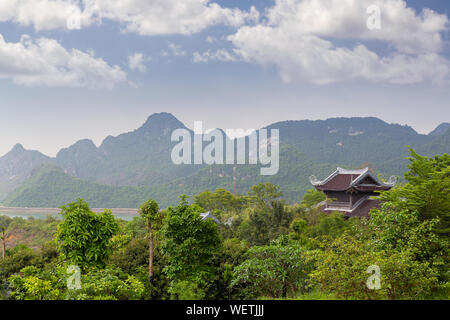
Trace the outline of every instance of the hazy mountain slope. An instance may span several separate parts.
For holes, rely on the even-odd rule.
[[[59,205],[82,196],[100,206],[128,207],[137,205],[150,194],[164,206],[175,203],[180,194],[192,195],[205,190],[221,187],[233,190],[233,165],[174,165],[171,160],[172,147],[177,143],[170,141],[172,130],[186,127],[171,114],[161,113],[153,115],[137,130],[114,137],[107,137],[98,149],[90,140],[82,140],[58,153],[56,159],[51,159],[37,152],[27,151],[18,146],[0,160],[0,182],[5,193],[10,191],[31,175],[32,170],[45,163],[54,163],[63,169],[40,171],[9,196],[4,204],[48,206]],[[313,174],[324,178],[338,166],[353,168],[368,164],[381,174],[402,176],[408,162],[404,159],[408,152],[406,145],[410,145],[420,153],[428,155],[439,154],[450,151],[450,130],[440,134],[424,135],[419,134],[409,127],[386,123],[378,118],[335,118],[318,121],[284,121],[270,125],[268,129],[280,129],[280,172],[274,176],[260,176],[259,166],[237,165],[237,192],[244,193],[255,183],[269,181],[281,186],[287,200],[298,200],[306,189],[310,188],[308,177]],[[143,188],[118,188],[111,185],[146,186]]]
[[[447,131],[438,135],[434,135],[432,140],[420,146],[417,150],[420,153],[429,155],[446,153],[450,153],[450,127]]]
[[[145,200],[150,197],[158,201],[162,207],[177,204],[180,194],[194,195],[206,190],[214,190],[218,188],[233,190],[233,165],[214,165],[205,168],[188,177],[178,179],[166,185],[161,185],[150,187],[128,187],[106,186],[71,177],[58,168],[51,166],[45,166],[41,168],[29,179],[24,182],[22,186],[9,195],[3,204],[7,206],[46,207],[57,207],[75,200],[80,197],[88,201],[94,207],[137,207]],[[271,182],[281,186],[285,199],[289,201],[298,201],[306,190],[311,188],[309,177],[313,173],[321,177],[327,176],[336,167],[318,164],[298,152],[293,146],[282,146],[280,152],[280,163],[279,174],[272,176],[260,176],[260,167],[256,165],[250,166],[244,165],[236,166],[236,191],[240,193],[247,193],[251,185],[261,182]]]
[[[174,130],[186,127],[172,115],[167,113],[160,113],[151,115],[141,127],[134,131],[122,134],[116,137],[108,136],[98,148],[89,141],[81,141],[70,147],[61,151],[56,158],[56,163],[66,170],[72,176],[103,184],[114,185],[154,185],[168,182],[178,177],[188,175],[200,168],[192,166],[175,166],[171,160],[171,150],[176,143],[171,142],[171,135]]]
[[[74,201],[78,198],[83,198],[93,207],[128,208],[136,208],[153,193],[145,187],[120,187],[100,185],[72,177],[64,173],[60,168],[46,165],[42,167],[30,178],[25,181],[23,185],[7,196],[3,203],[5,206],[16,207],[58,207]]]
[[[438,136],[446,133],[450,128],[450,123],[446,122],[444,123],[442,123],[435,128],[435,129],[428,134],[431,136]]]
[[[316,161],[328,163],[340,163],[352,166],[357,166],[369,162],[373,164],[405,156],[407,152],[406,145],[419,146],[431,140],[428,136],[419,134],[410,127],[387,123],[377,118],[331,118],[333,119],[312,121],[307,120],[297,121],[286,121],[269,125],[268,129],[278,128],[280,132],[280,140],[284,143],[298,147],[299,151],[306,154]]]
[[[284,194],[284,198],[289,201],[298,201],[302,196],[305,191],[312,188],[308,178],[313,174],[324,177],[328,175],[332,171],[337,168],[333,166],[316,163],[306,156],[302,154],[294,147],[286,145],[282,145],[280,149],[280,162],[278,174],[271,176],[261,176],[259,165],[214,165],[207,167],[192,175],[175,181],[168,185],[168,190],[172,190],[178,194],[184,193],[190,195],[194,195],[207,189],[214,190],[217,188],[224,188],[233,192],[233,168],[236,167],[236,192],[242,194],[247,193],[250,187],[261,182],[271,182],[280,186]]]
[[[18,144],[13,147],[13,149],[1,158],[0,156],[0,194],[5,194],[17,188],[25,179],[29,177],[33,169],[45,163],[50,163],[52,160],[48,157],[37,151],[25,150],[22,145]]]

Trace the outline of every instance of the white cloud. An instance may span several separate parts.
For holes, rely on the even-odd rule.
[[[402,0],[331,0],[326,2],[317,0],[276,0],[276,5],[267,11],[267,22],[253,26],[243,26],[235,34],[228,37],[235,47],[234,51],[244,60],[268,66],[273,65],[277,67],[282,78],[286,82],[300,80],[321,84],[349,80],[364,80],[378,82],[403,83],[416,83],[424,81],[442,82],[448,79],[450,72],[450,63],[438,54],[442,46],[441,32],[445,30],[448,20],[446,16],[438,14],[427,9],[417,16]],[[368,30],[366,23],[368,16],[366,9],[371,4],[377,4],[381,10],[381,30]],[[362,42],[370,40],[384,41],[390,48],[391,53],[381,56],[369,50]],[[352,47],[340,47],[334,44],[350,39],[360,42]]]
[[[170,49],[168,50],[162,50],[160,54],[160,55],[165,57],[169,56],[173,56],[178,57],[186,56],[187,52],[183,49],[181,45],[177,45],[173,43],[169,43],[168,48]]]
[[[218,42],[217,38],[216,38],[212,36],[207,36],[206,38],[206,42],[212,44],[216,42]]]
[[[109,19],[119,21],[125,25],[125,31],[137,33],[143,35],[186,34],[191,34],[199,32],[213,25],[220,25],[240,26],[250,19],[255,20],[258,16],[258,11],[253,7],[248,13],[238,9],[223,8],[219,5],[208,0],[138,0],[93,0],[98,11],[100,17]]]
[[[129,68],[133,71],[138,70],[136,71],[142,72],[142,73],[147,71],[147,69],[144,63],[145,60],[147,60],[142,53],[136,53],[134,54],[129,56],[128,59],[128,64]]]
[[[20,42],[14,43],[5,41],[2,35],[0,35],[0,78],[9,79],[18,84],[32,86],[67,87],[102,88],[113,88],[116,83],[127,81],[126,73],[117,66],[110,66],[103,59],[95,58],[93,52],[84,52],[74,49],[69,51],[62,47],[60,43],[55,40],[46,38],[40,38],[33,41],[29,36],[23,35]]]
[[[405,0],[275,0],[276,4],[268,10],[267,15],[268,21],[267,25],[281,28],[287,32],[292,32],[306,35],[311,34],[321,37],[330,37],[347,39],[351,38],[361,40],[379,40],[391,42],[399,51],[409,53],[425,53],[439,51],[442,46],[442,39],[440,33],[446,29],[449,21],[447,15],[439,14],[429,9],[424,9],[419,15],[412,8],[408,8]],[[367,8],[373,5],[379,7],[381,15],[381,30],[370,30],[367,26],[368,17]]]
[[[78,11],[82,28],[95,23],[101,23],[102,20],[107,19],[120,22],[126,32],[132,32],[144,35],[191,34],[199,32],[211,26],[219,24],[233,26],[239,26],[250,20],[257,20],[259,13],[253,6],[248,12],[237,9],[224,8],[209,0],[81,0],[10,0],[0,2],[0,21],[11,21],[28,26],[32,26],[37,30],[45,30],[61,28],[67,28],[67,21]]]
[[[80,1],[76,0],[8,0],[0,2],[0,22],[10,21],[25,26],[32,26],[38,31],[44,30],[61,29],[67,29],[73,19],[77,19],[83,27],[90,25],[93,21],[93,13],[92,9],[87,8],[83,11],[80,10]]]
[[[171,51],[174,56],[184,56],[186,55],[186,51],[182,49],[183,48],[179,45],[177,45],[170,42],[169,47]]]
[[[202,53],[196,52],[193,53],[193,61],[196,63],[205,63],[211,61],[232,62],[240,60],[235,55],[231,54],[228,50],[224,49],[216,49],[218,50],[214,51],[209,50],[205,52]]]

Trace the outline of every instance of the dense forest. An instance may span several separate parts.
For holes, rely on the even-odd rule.
[[[318,205],[326,199],[323,193],[308,189],[300,203],[290,204],[285,201],[280,187],[270,182],[254,184],[246,194],[233,194],[224,189],[200,192],[191,197],[181,196],[177,205],[161,210],[158,201],[145,198],[139,209],[140,215],[129,221],[117,219],[107,210],[101,213],[92,212],[89,203],[81,199],[61,207],[61,219],[49,218],[42,220],[0,217],[2,256],[0,260],[0,290],[2,299],[23,300],[75,300],[264,299],[449,299],[450,295],[449,276],[450,188],[450,156],[446,154],[432,157],[421,156],[411,149],[404,182],[390,191],[380,192],[381,207],[371,211],[371,218],[346,218],[339,212],[324,214]],[[204,212],[210,212],[219,222],[203,217]]]

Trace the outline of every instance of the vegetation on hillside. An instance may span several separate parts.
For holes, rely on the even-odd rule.
[[[236,192],[246,194],[254,184],[269,182],[281,186],[286,202],[293,203],[299,201],[302,195],[311,187],[308,178],[311,174],[324,177],[339,167],[356,167],[368,165],[385,176],[394,175],[401,176],[407,170],[405,157],[408,152],[406,145],[411,145],[422,154],[429,155],[449,153],[450,131],[445,123],[430,135],[419,134],[410,127],[387,123],[377,118],[340,118],[312,121],[284,121],[270,125],[267,129],[278,129],[280,133],[280,170],[275,176],[260,176],[260,165],[176,165],[172,163],[171,152],[176,142],[171,142],[171,133],[177,128],[187,128],[170,113],[153,114],[139,129],[114,137],[108,136],[98,148],[91,140],[82,140],[67,148],[61,150],[55,158],[49,158],[35,151],[26,150],[19,145],[0,159],[0,201],[7,206],[30,207],[58,207],[81,197],[95,207],[125,207],[136,208],[151,196],[163,208],[176,205],[180,194],[193,196],[205,190],[226,189],[232,191],[235,176]]]
[[[189,204],[187,196],[182,196],[177,205],[158,211],[158,203],[150,199],[141,205],[141,215],[128,222],[116,219],[107,211],[99,214],[93,213],[86,202],[80,199],[61,208],[62,220],[31,220],[0,218],[0,224],[6,231],[17,230],[18,226],[46,229],[32,248],[23,244],[8,246],[5,257],[0,260],[0,285],[3,298],[20,300],[65,299],[79,300],[94,299],[108,300],[193,299],[449,299],[449,211],[450,156],[446,154],[429,158],[410,150],[409,170],[405,175],[406,183],[381,194],[382,206],[371,212],[371,219],[357,218],[346,219],[341,213],[324,214],[316,205],[323,200],[323,195],[315,190],[308,191],[300,203],[288,204],[282,197],[281,188],[269,182],[253,185],[247,195],[235,195],[224,189],[198,193]],[[221,223],[202,218],[201,213],[209,210]]]

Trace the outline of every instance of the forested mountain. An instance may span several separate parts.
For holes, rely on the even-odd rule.
[[[335,164],[340,164],[351,167],[357,167],[363,164],[368,164],[376,170],[389,174],[401,174],[405,169],[406,162],[402,161],[408,153],[407,145],[417,149],[433,141],[435,137],[418,134],[412,127],[395,124],[389,124],[377,118],[371,117],[367,118],[336,118],[313,121],[308,120],[279,122],[268,126],[268,129],[280,128],[280,139],[283,143],[296,146],[300,152],[305,153],[317,162]],[[429,150],[433,153],[440,153],[446,150]],[[447,152],[450,148],[447,144]],[[398,166],[401,161],[401,167]]]
[[[72,201],[78,198],[82,198],[91,202],[93,207],[126,208],[135,208],[152,194],[150,187],[129,187],[110,186],[97,184],[80,179],[74,178],[63,172],[61,168],[51,165],[43,165],[28,179],[18,188],[13,192],[8,195],[3,204],[12,207],[45,207],[50,208],[59,207]]]
[[[448,130],[441,134],[432,136],[433,138],[428,142],[424,144],[417,148],[418,152],[420,152],[429,156],[436,154],[449,153],[450,149],[450,127]]]
[[[65,173],[58,167],[51,165],[44,165],[17,189],[9,194],[2,204],[13,207],[59,207],[77,198],[83,198],[95,207],[124,208],[135,208],[150,197],[158,201],[163,208],[177,203],[179,195],[184,194],[191,196],[199,193],[207,189],[212,190],[219,188],[233,190],[233,166],[215,165],[206,167],[189,176],[176,179],[169,183],[150,186],[113,186],[103,185],[72,177]],[[278,174],[273,176],[260,176],[260,166],[254,165],[236,165],[235,173],[236,179],[236,192],[246,193],[252,185],[262,182],[270,182],[282,186],[285,198],[289,201],[298,201],[306,190],[310,188],[309,177],[312,172],[322,176],[326,175],[334,169],[332,165],[317,164],[306,156],[299,153],[295,147],[286,145],[281,147],[280,154],[280,169]]]
[[[20,185],[25,179],[29,177],[33,169],[41,165],[41,164],[51,162],[50,158],[37,151],[25,150],[22,145],[18,144],[17,143],[9,153],[0,158],[0,199],[5,194],[12,191]]]
[[[98,148],[89,140],[80,141],[68,148],[62,150],[57,154],[56,163],[72,176],[103,184],[111,185],[132,186],[136,185],[145,186],[166,183],[180,176],[187,176],[199,168],[194,166],[174,166],[171,160],[171,150],[176,143],[171,143],[171,133],[178,128],[188,129],[172,115],[167,113],[161,113],[150,116],[144,124],[135,131],[122,134],[116,137],[108,136]]]
[[[38,152],[25,150],[19,145],[0,159],[0,192],[9,193],[4,204],[12,206],[59,206],[78,197],[87,198],[92,205],[103,207],[135,207],[150,195],[164,206],[175,203],[180,194],[192,195],[207,189],[213,190],[220,187],[233,191],[233,165],[174,165],[171,160],[171,151],[176,142],[171,142],[171,133],[176,129],[187,128],[171,114],[161,113],[153,115],[137,130],[114,137],[108,136],[98,148],[89,140],[82,140],[59,152],[55,158],[46,157]],[[308,177],[313,174],[323,178],[339,166],[356,168],[367,164],[385,176],[394,174],[401,177],[406,168],[407,145],[426,155],[448,153],[450,149],[450,130],[445,130],[446,124],[439,125],[430,135],[419,134],[410,127],[387,123],[377,118],[335,118],[324,120],[285,121],[272,124],[267,129],[280,129],[280,170],[276,176],[261,176],[258,165],[237,165],[235,170],[236,192],[245,193],[251,185],[265,181],[280,185],[288,201],[298,200],[310,186]],[[41,164],[49,164],[60,168],[45,166],[41,168]],[[16,188],[28,177],[21,187],[11,193]]]

